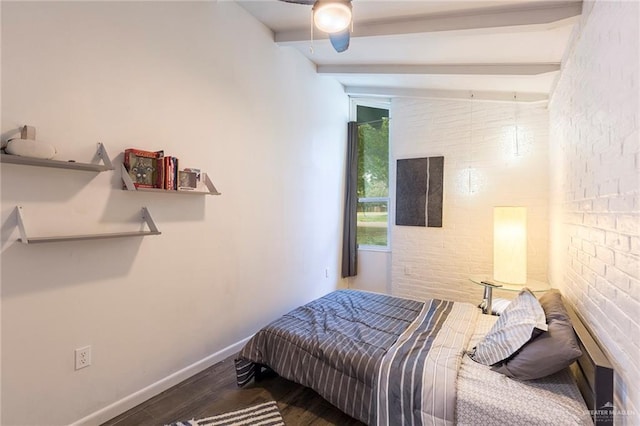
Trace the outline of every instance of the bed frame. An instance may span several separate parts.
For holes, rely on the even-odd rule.
[[[590,412],[595,426],[614,425],[613,390],[613,367],[581,319],[568,303],[564,303],[571,318],[574,330],[578,338],[580,348],[583,354],[576,362],[571,365],[571,369],[577,381],[579,388]]]

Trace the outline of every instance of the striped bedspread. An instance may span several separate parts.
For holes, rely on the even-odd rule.
[[[371,425],[412,425],[453,424],[455,413],[455,388],[457,372],[463,351],[471,335],[478,311],[471,305],[433,299],[423,302],[352,290],[339,290],[292,311],[261,330],[246,344],[236,359],[237,382],[241,387],[252,379],[254,362],[267,366],[283,377],[313,389],[331,403],[353,417]]]

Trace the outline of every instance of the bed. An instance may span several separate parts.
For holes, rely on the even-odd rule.
[[[236,357],[236,372],[239,386],[244,386],[254,378],[259,379],[265,367],[285,378],[312,389],[345,413],[369,425],[405,424],[410,425],[543,424],[612,424],[612,417],[603,399],[612,398],[607,393],[607,379],[590,380],[596,372],[603,377],[602,368],[610,368],[603,359],[593,360],[590,336],[579,336],[580,348],[590,347],[582,351],[585,368],[580,367],[572,374],[568,368],[541,379],[527,381],[515,380],[471,359],[469,355],[497,321],[497,317],[482,315],[479,309],[471,304],[433,299],[420,301],[355,290],[338,290],[294,310],[273,322],[254,335]],[[574,377],[585,379],[583,389],[586,398],[582,396]]]

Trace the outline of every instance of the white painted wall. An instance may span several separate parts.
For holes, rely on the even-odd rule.
[[[390,175],[395,178],[395,163],[397,159],[444,155],[444,207],[442,228],[392,226],[392,288],[394,294],[410,297],[446,299],[480,303],[483,288],[468,281],[469,275],[492,274],[493,239],[493,207],[504,205],[526,206],[528,217],[528,277],[545,281],[547,277],[548,243],[548,113],[543,105],[465,101],[393,99],[391,110],[392,169]],[[513,298],[514,293],[496,291],[495,296]],[[515,128],[518,128],[518,149],[516,150]],[[394,180],[391,185],[393,192],[396,184]]]
[[[271,33],[233,2],[2,2],[2,139],[10,138],[23,123],[37,126],[37,138],[57,145],[60,159],[91,160],[98,140],[104,143],[117,165],[125,148],[161,149],[180,158],[182,165],[207,170],[223,196],[193,197],[123,192],[118,171],[98,174],[11,165],[2,165],[2,424],[69,424],[236,343],[283,313],[342,285],[339,268],[343,181],[348,100],[335,80],[318,77],[312,64],[295,51],[274,45]],[[138,230],[140,207],[148,206],[163,234],[155,237],[47,244],[28,246],[17,242],[15,205],[23,205],[33,235]],[[79,371],[73,370],[73,350],[86,344],[93,347],[93,366]]]
[[[392,255],[391,251],[363,250],[358,250],[358,272],[356,276],[348,278],[348,288],[387,294],[392,294],[391,283],[391,263]]]
[[[551,281],[579,311],[604,347],[616,370],[615,387],[616,425],[640,425],[640,367],[637,360],[640,350],[640,163],[639,40],[640,8],[638,2],[598,1],[585,3],[579,29],[564,62],[561,76],[550,104],[551,235],[550,264]]]

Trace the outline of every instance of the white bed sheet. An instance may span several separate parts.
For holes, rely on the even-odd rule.
[[[475,362],[465,354],[460,367],[457,386],[456,423],[461,426],[541,425],[558,426],[593,425],[587,407],[568,368],[544,379],[528,381],[518,381],[493,371],[487,366]],[[473,348],[477,343],[490,329],[498,317],[480,314],[475,331],[469,343],[468,349]]]

